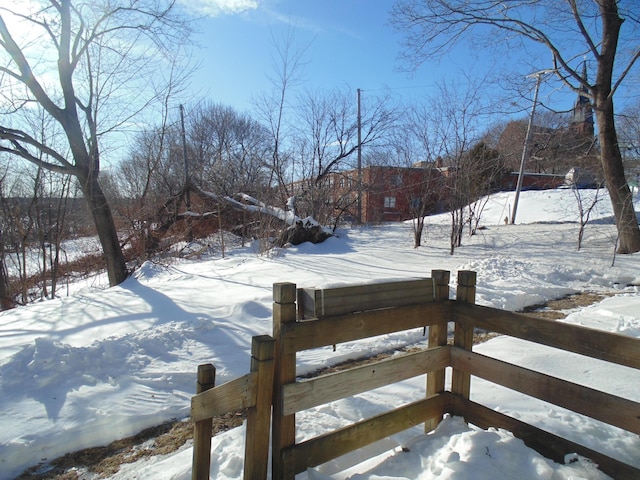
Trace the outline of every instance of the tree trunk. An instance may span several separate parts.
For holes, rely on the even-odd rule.
[[[4,260],[4,255],[0,255],[0,311],[7,310],[13,308],[13,304],[11,296],[8,278],[6,271]],[[3,248],[3,245],[0,245],[0,248]]]
[[[612,102],[608,101],[609,106],[596,108],[596,112],[598,127],[598,134],[601,151],[601,160],[619,235],[618,253],[626,254],[640,251],[640,231],[633,203],[633,198],[625,177],[623,163],[615,129]]]
[[[593,89],[594,103],[601,153],[601,161],[615,217],[619,240],[617,252],[624,254],[632,253],[640,251],[640,230],[634,208],[632,195],[625,178],[624,167],[615,128],[614,109],[612,94],[612,80],[613,70],[620,30],[623,20],[619,17],[616,2],[612,0],[603,0],[599,7],[602,18],[602,43],[598,65],[596,82]]]
[[[421,245],[421,240],[424,228],[424,216],[420,215],[414,219],[414,248],[419,248]]]
[[[96,227],[97,232],[103,251],[110,285],[114,286],[123,282],[128,276],[126,265],[120,244],[112,214],[107,200],[98,182],[98,175],[89,173],[88,178],[79,178],[84,197],[88,204]]]

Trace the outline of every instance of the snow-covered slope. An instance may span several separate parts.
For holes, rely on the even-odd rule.
[[[147,263],[121,286],[106,289],[88,285],[75,288],[72,296],[0,313],[0,465],[0,480],[13,478],[25,468],[77,449],[101,445],[169,419],[187,417],[198,363],[215,363],[218,384],[240,376],[248,371],[251,336],[271,333],[272,283],[287,281],[303,286],[324,286],[424,276],[434,269],[465,270],[478,271],[477,303],[513,310],[580,290],[603,290],[617,295],[593,307],[572,313],[567,320],[640,338],[640,255],[617,256],[612,267],[615,236],[609,204],[603,199],[586,231],[583,250],[577,252],[577,208],[570,190],[539,191],[522,193],[519,206],[519,225],[505,225],[502,220],[513,199],[508,193],[493,196],[484,211],[483,228],[475,237],[463,237],[463,247],[449,256],[447,215],[429,218],[422,247],[414,250],[410,223],[346,230],[321,245],[305,244],[259,257],[251,247],[229,251],[224,259],[214,257],[191,261],[181,260],[167,265]],[[504,431],[477,431],[451,417],[434,435],[420,436],[415,428],[359,453],[302,475],[311,478],[459,478],[601,478],[587,461],[560,466],[542,458]],[[640,467],[639,437],[610,429],[555,407],[501,391],[479,380],[471,387],[487,404],[590,444],[606,445],[617,456]],[[479,352],[510,358],[517,355],[561,375],[566,369],[596,383],[604,376],[607,382],[599,386],[640,401],[638,372],[618,371],[567,358],[499,337],[478,347]],[[302,417],[300,435],[309,435],[386,406],[415,399],[423,392],[424,379],[417,379],[379,393],[365,401],[358,397],[337,402],[333,408],[307,411]],[[347,359],[423,339],[416,331],[300,356],[301,373]],[[125,466],[114,478],[190,478],[191,455],[188,447],[168,458],[156,458]],[[214,438],[212,478],[241,478],[242,434],[242,427]],[[356,460],[385,451],[394,455],[377,467],[372,462],[347,470]]]

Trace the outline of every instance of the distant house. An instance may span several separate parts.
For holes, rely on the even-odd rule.
[[[331,174],[332,195],[334,199],[342,199],[343,204],[348,205],[345,218],[355,220],[359,217],[363,223],[372,223],[402,221],[412,218],[420,214],[430,214],[443,211],[446,204],[446,179],[449,173],[447,168],[438,168],[431,164],[421,164],[421,166],[408,167],[372,166],[361,168],[361,181],[357,170],[345,171]]]
[[[362,223],[398,222],[421,216],[439,213],[447,211],[451,189],[451,180],[455,179],[456,171],[450,168],[437,166],[431,162],[420,162],[411,167],[369,166],[361,169],[361,187],[357,169],[332,173],[324,180],[324,194],[334,210],[341,210],[342,218],[354,222],[360,217]],[[565,185],[565,174],[524,173],[522,190],[537,190],[558,188]],[[495,185],[494,191],[512,191],[516,188],[518,172],[503,173]],[[293,189],[296,195],[303,195],[308,182],[300,181],[295,184]]]

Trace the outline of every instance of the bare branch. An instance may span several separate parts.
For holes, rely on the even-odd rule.
[[[100,172],[100,146],[105,133],[112,132],[158,98],[158,91],[146,88],[149,84],[156,88],[156,78],[148,80],[150,71],[158,72],[157,65],[180,51],[192,29],[188,19],[174,9],[175,0],[109,0],[79,3],[72,0],[41,0],[27,5],[17,5],[12,9],[0,6],[0,51],[8,61],[4,61],[0,71],[9,82],[6,105],[10,107],[36,101],[55,123],[53,128],[64,133],[65,138],[54,136],[51,145],[36,141],[37,134],[30,134],[29,109],[23,109],[22,115],[11,118],[13,129],[4,128],[0,136],[0,149],[47,169],[75,176],[88,202],[105,255],[110,282],[113,286],[126,278],[127,272],[111,211],[98,179]],[[20,45],[7,26],[9,15],[13,21],[27,22],[35,30],[24,45]],[[38,10],[28,10],[34,5],[45,5]]]
[[[0,143],[0,151],[14,154],[39,166],[51,171],[64,174],[71,174],[74,168],[64,157],[54,150],[22,131],[7,128],[0,126],[0,139],[9,141],[13,146],[13,148],[4,147]],[[60,165],[55,164],[41,160],[40,157],[33,154],[21,144],[26,144],[35,148],[42,153],[55,159]]]
[[[613,86],[608,98],[612,98],[615,93],[618,89],[623,81],[627,76],[637,61],[640,57],[640,47],[633,56],[622,73],[620,75]]]
[[[392,11],[392,23],[406,34],[406,58],[414,69],[427,59],[439,57],[477,28],[485,35],[484,29],[496,30],[502,34],[491,38],[491,44],[507,44],[511,38],[529,41],[544,46],[551,53],[553,65],[560,80],[574,90],[579,88],[588,90],[596,116],[601,161],[613,207],[620,238],[619,253],[630,253],[640,251],[640,229],[633,208],[632,196],[627,184],[614,119],[613,96],[640,57],[637,14],[631,13],[637,2],[630,0],[596,0],[592,1],[524,0],[398,0]],[[595,80],[590,84],[577,70],[580,55],[590,56],[597,66]],[[626,20],[632,21],[632,28],[625,31],[621,28]],[[620,4],[625,6],[626,19],[620,16]]]
[[[590,50],[592,54],[596,59],[599,58],[599,53],[597,49],[596,44],[591,37],[588,32],[583,22],[582,17],[578,9],[578,6],[576,0],[568,0],[574,19],[583,37],[588,45]]]
[[[59,120],[62,118],[62,112],[48,96],[36,78],[29,63],[20,47],[16,43],[6,26],[3,18],[0,14],[0,36],[2,39],[2,45],[7,53],[8,53],[16,64],[19,70],[19,74],[3,67],[2,71],[25,84],[34,95],[39,103],[53,116]]]

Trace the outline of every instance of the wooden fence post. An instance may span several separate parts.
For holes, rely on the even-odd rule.
[[[472,271],[458,271],[458,282],[456,294],[456,302],[475,303],[476,293],[476,272]],[[455,319],[454,342],[454,346],[470,351],[472,351],[474,330],[475,326],[473,321],[462,323],[459,319]],[[460,395],[469,400],[470,392],[470,374],[454,369],[452,373],[452,385],[451,389],[452,393]]]
[[[193,451],[193,457],[192,480],[208,480],[210,471],[212,424],[212,419],[210,418],[195,422],[194,428]],[[214,387],[216,371],[212,364],[204,364],[198,366],[197,377],[197,386],[196,393],[201,393]]]
[[[434,285],[434,301],[443,301],[449,299],[449,290],[450,272],[446,270],[432,270],[431,275]],[[448,319],[443,319],[442,323],[429,326],[428,348],[432,348],[446,345],[447,339]],[[445,369],[435,371],[427,374],[427,380],[426,395],[430,396],[444,391],[445,385]],[[425,433],[435,429],[442,418],[434,418],[425,422]]]
[[[282,453],[284,448],[295,444],[295,414],[283,415],[283,406],[282,385],[295,381],[296,371],[296,353],[283,354],[283,325],[295,322],[297,314],[296,309],[296,285],[292,283],[274,283],[273,288],[273,336],[275,340],[275,368],[273,402],[272,449],[272,480],[278,480],[293,476],[286,473]]]
[[[252,337],[252,346],[251,371],[258,374],[256,390],[256,405],[247,409],[244,480],[266,479],[267,475],[269,452],[271,409],[273,391],[275,342],[273,338],[267,335]]]

